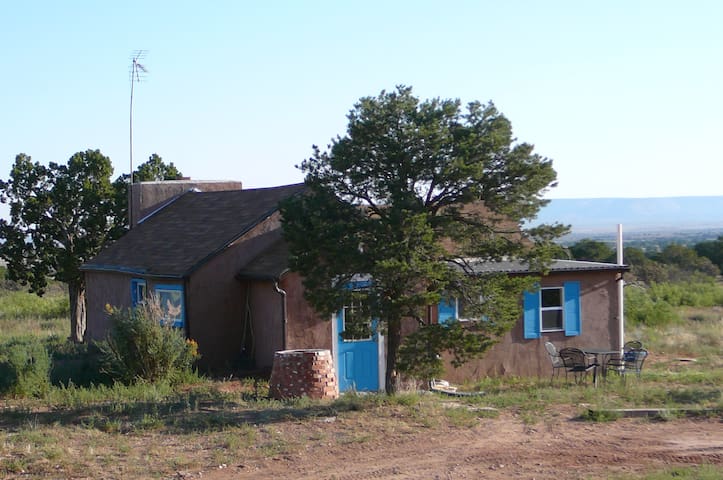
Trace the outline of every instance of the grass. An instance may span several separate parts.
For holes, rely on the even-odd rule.
[[[0,290],[0,343],[14,337],[36,337],[43,338],[52,336],[67,337],[69,330],[69,304],[67,295],[63,290],[56,287],[52,289],[43,297],[39,297],[35,294],[24,291]]]
[[[618,416],[605,410],[641,407],[723,409],[723,308],[684,307],[678,310],[681,320],[665,326],[631,325],[627,337],[641,339],[651,353],[641,379],[629,379],[626,385],[612,377],[599,388],[569,384],[560,379],[551,387],[548,378],[489,378],[464,387],[484,391],[486,395],[455,398],[405,391],[393,397],[379,394],[348,394],[331,403],[301,399],[281,401],[267,399],[268,383],[251,379],[216,382],[200,378],[190,385],[174,387],[166,383],[142,383],[130,386],[100,382],[90,375],[87,383],[69,381],[70,375],[56,373],[59,380],[40,398],[0,398],[0,477],[16,476],[145,478],[168,477],[169,473],[288,456],[303,452],[307,445],[321,443],[335,449],[382,441],[386,434],[413,433],[423,429],[469,429],[482,420],[506,412],[518,416],[527,425],[551,423],[563,407],[577,409],[581,419],[593,422],[617,421]],[[69,372],[78,366],[71,362],[89,356],[86,349],[63,342],[68,330],[67,303],[64,292],[58,289],[44,298],[18,291],[0,290],[0,347],[14,337],[42,337],[56,360],[69,360]],[[714,470],[702,465],[651,472],[645,477],[652,480],[672,478],[716,478]],[[329,432],[328,422],[344,427]]]
[[[646,474],[642,476],[638,475],[628,476],[612,477],[611,480],[666,480],[670,479],[683,480],[720,480],[723,476],[720,471],[719,467],[712,465],[702,465],[698,466],[688,466],[668,468],[663,470]]]

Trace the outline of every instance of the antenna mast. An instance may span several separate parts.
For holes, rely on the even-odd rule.
[[[135,83],[140,83],[147,73],[147,70],[144,65],[139,62],[147,55],[147,50],[135,50],[131,56],[130,78],[131,82],[130,99],[129,130],[129,154],[130,166],[129,177],[128,200],[128,212],[129,228],[132,228],[132,196],[133,174],[133,107],[134,87]]]

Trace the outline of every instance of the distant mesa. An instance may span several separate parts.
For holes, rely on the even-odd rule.
[[[617,224],[623,224],[625,231],[632,231],[708,229],[723,229],[723,196],[702,196],[698,197],[625,198],[563,199],[553,199],[541,211],[538,217],[532,224],[559,222],[572,225],[573,233],[608,231],[614,231]]]

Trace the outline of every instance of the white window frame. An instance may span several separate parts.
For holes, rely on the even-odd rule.
[[[141,304],[146,300],[148,293],[148,288],[147,283],[145,279],[137,278],[131,278],[131,306],[135,307]]]
[[[370,335],[365,338],[360,338],[348,339],[342,337],[342,341],[347,343],[354,342],[369,341],[373,339],[374,333],[373,334],[374,326],[373,319],[370,317],[368,321],[370,331]],[[342,335],[346,330],[346,320],[347,310],[353,310],[357,308],[361,309],[361,306],[352,304],[346,305],[342,308]]]
[[[540,321],[540,332],[554,332],[565,331],[565,314],[564,310],[565,300],[565,290],[563,286],[556,286],[554,287],[544,287],[540,288],[539,302],[540,314],[539,323]],[[543,320],[544,314],[547,311],[560,311],[561,324],[559,328],[545,328]],[[544,290],[559,290],[560,294],[560,302],[559,306],[544,307],[543,302]]]

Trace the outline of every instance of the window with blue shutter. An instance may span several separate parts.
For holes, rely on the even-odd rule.
[[[131,279],[131,306],[135,307],[146,299],[147,292],[146,288],[146,281],[142,279]]]
[[[456,299],[453,298],[449,299],[442,299],[438,305],[438,324],[445,324],[449,323],[453,321],[457,318],[457,304]]]
[[[523,309],[524,339],[530,339],[540,338],[542,331],[564,331],[566,336],[577,336],[581,334],[581,315],[580,282],[576,281],[564,282],[562,289],[555,287],[544,288],[534,292],[523,292]]]

